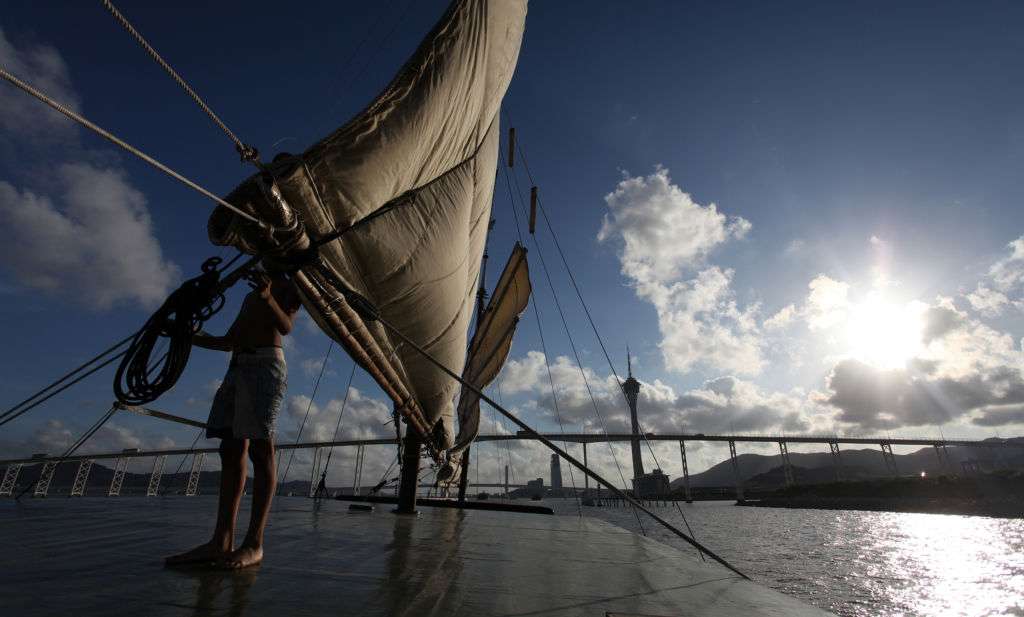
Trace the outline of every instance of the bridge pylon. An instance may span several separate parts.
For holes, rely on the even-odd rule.
[[[842,471],[840,454],[839,443],[833,440],[828,442],[831,454],[833,459],[835,478],[837,482],[842,480]]]
[[[15,463],[6,466],[2,482],[0,482],[0,496],[12,496],[17,480],[24,463]]]
[[[359,495],[361,490],[361,480],[363,468],[364,452],[364,445],[357,445],[356,458],[354,467],[353,492],[354,495]],[[469,462],[468,460],[463,463],[468,466]]]
[[[729,444],[730,457],[734,474],[736,493],[736,497],[738,501],[742,501],[744,498],[743,482],[739,467],[738,458],[736,453],[735,442],[734,440],[729,440],[728,444]]]
[[[156,457],[155,456],[153,468],[151,472],[148,486],[146,496],[159,496],[159,488],[162,476],[164,465],[166,461],[167,455],[161,455]]]
[[[123,480],[127,470],[128,465],[131,459],[131,456],[122,456],[116,460],[114,468],[114,473],[108,493],[108,496],[119,496],[122,488]]]
[[[786,487],[791,487],[795,485],[795,480],[793,471],[788,451],[788,447],[785,441],[780,440],[778,443],[783,464],[785,481]]]
[[[81,461],[80,462],[76,474],[70,496],[84,496],[87,484],[88,475],[94,463],[94,459],[86,459]]]
[[[883,457],[889,474],[893,477],[898,477],[898,472],[895,456],[894,456],[891,443],[885,441],[881,441],[880,445]]]
[[[205,453],[198,453],[194,455],[188,479],[185,496],[196,496],[198,493],[198,487],[201,476],[202,469],[206,455]]]
[[[957,475],[956,470],[951,460],[950,455],[945,444],[946,443],[936,443],[934,446],[937,457],[939,461],[940,469],[952,476]]]
[[[315,497],[318,484],[319,478],[323,470],[322,468],[325,463],[325,452],[326,448],[322,447],[318,447],[314,449],[312,463],[308,497]]]
[[[36,483],[33,495],[35,497],[43,497],[47,496],[54,472],[58,463],[55,461],[49,461],[44,464],[40,476]]]
[[[688,470],[688,466],[685,445],[685,440],[680,440],[679,443],[680,448],[683,478],[684,497],[687,503],[692,503],[692,496]]]

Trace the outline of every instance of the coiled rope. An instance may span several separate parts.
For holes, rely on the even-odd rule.
[[[254,147],[243,143],[191,87],[162,57],[134,27],[120,11],[108,0],[102,0],[102,4],[129,35],[133,37],[152,59],[160,65],[168,74],[205,113],[228,137],[233,143],[242,160],[254,163],[262,171],[263,167],[259,160],[259,151]]]
[[[199,332],[203,324],[223,307],[225,300],[223,292],[251,269],[260,257],[252,257],[221,281],[220,275],[224,271],[216,269],[222,260],[218,257],[211,257],[202,266],[203,274],[187,281],[174,291],[133,338],[116,372],[113,389],[118,400],[127,405],[144,405],[153,401],[174,386],[184,370],[190,355],[193,335]],[[151,361],[158,343],[168,338],[168,350],[155,362]]]

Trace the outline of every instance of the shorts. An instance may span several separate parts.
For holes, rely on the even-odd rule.
[[[275,347],[265,347],[247,351],[234,353],[224,380],[216,392],[207,424],[207,438],[272,439],[275,433],[275,422],[284,398],[287,386],[287,368],[282,349]]]

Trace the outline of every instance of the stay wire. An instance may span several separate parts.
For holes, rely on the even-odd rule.
[[[258,151],[253,147],[243,143],[180,75],[163,58],[133,26],[128,20],[113,4],[110,0],[100,0],[104,6],[121,26],[147,53],[152,59],[164,69],[167,73],[201,109],[227,136],[234,144],[236,149],[243,161],[253,162],[258,168],[263,169],[258,157]]]
[[[573,339],[551,278],[539,244],[535,236],[531,235],[532,244],[537,253],[551,293],[575,358],[595,413],[599,421],[608,444],[609,449],[624,488],[628,489],[628,485],[610,439],[605,420],[600,412]],[[519,196],[521,204],[525,207],[525,200],[514,173],[512,177],[516,185],[516,192]],[[633,512],[642,534],[646,535],[644,527],[639,515],[634,508]],[[545,364],[548,365],[549,359],[545,350]],[[554,386],[552,381],[552,389],[554,393]],[[536,309],[536,301],[533,305]],[[548,370],[550,379],[550,367]]]
[[[640,502],[586,466],[580,461],[517,417],[481,390],[447,366],[406,335],[398,328],[383,316],[378,315],[377,320],[385,329],[415,351],[432,365],[493,407],[531,437],[540,442],[600,484],[605,486],[619,497],[645,513],[671,532],[696,548],[703,551],[718,563],[745,579],[750,580],[747,576],[689,535],[683,532],[645,506]]]
[[[322,377],[325,371],[326,365],[334,346],[334,341],[332,338],[324,358],[318,375],[314,383],[312,394],[307,405],[308,406],[295,439],[294,445],[298,444],[307,421],[319,387]],[[291,448],[287,465],[283,476],[278,482],[278,492],[284,486],[293,460],[296,448]],[[278,460],[278,472],[280,469],[281,459]]]
[[[349,396],[357,365],[354,361],[345,390],[345,394],[343,400],[338,420],[331,439],[332,442],[337,441],[337,437],[341,427]],[[322,471],[320,485],[325,486],[327,472],[332,458],[335,446],[331,446]]]
[[[622,387],[622,382],[616,370],[601,336],[598,330],[572,271],[552,225],[543,206],[542,201],[538,195],[537,202],[546,226],[559,254],[564,267],[601,349],[621,393],[628,407],[629,402]],[[528,162],[520,140],[516,144],[523,166],[531,185],[535,185],[535,181],[529,169]],[[657,466],[663,468],[647,436],[638,418],[638,425],[642,438]],[[687,518],[677,500],[673,500],[676,509],[692,536],[693,533]],[[704,560],[704,555],[700,554],[701,559]]]
[[[193,441],[189,447],[189,452],[184,455],[181,460],[173,475],[177,477],[190,455],[194,458],[197,456],[194,451],[198,441],[203,435],[206,429],[200,428],[197,433]],[[160,494],[162,497],[167,495],[171,490],[170,482],[167,487]],[[186,477],[184,481],[183,486],[187,489],[189,479]]]
[[[267,232],[274,232],[274,227],[240,209],[152,157],[73,111],[12,74],[0,66],[0,76],[11,84],[34,97],[67,117],[92,131],[174,179],[247,220],[259,226]]]

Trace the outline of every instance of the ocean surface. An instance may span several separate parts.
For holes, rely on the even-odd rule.
[[[737,507],[732,501],[684,504],[656,507],[655,513],[683,529],[683,514],[700,542],[758,582],[842,616],[894,615],[923,616],[1024,615],[1024,520],[948,515]],[[636,532],[641,528],[630,508],[581,506],[582,512]],[[693,548],[641,512],[641,525],[648,536],[690,552]],[[576,500],[548,499],[542,502],[564,516],[577,516]]]

